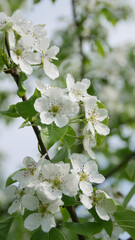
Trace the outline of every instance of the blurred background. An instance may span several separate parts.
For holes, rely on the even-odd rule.
[[[84,76],[91,80],[91,85],[88,92],[92,95],[96,95],[108,109],[109,113],[109,125],[111,132],[109,136],[105,137],[102,144],[96,154],[100,170],[106,178],[106,181],[102,187],[106,189],[111,195],[121,202],[123,201],[123,197],[129,192],[132,187],[135,180],[135,0],[129,0],[125,1],[117,0],[64,0],[4,0],[0,0],[0,10],[12,15],[15,10],[20,9],[24,18],[33,21],[34,24],[46,24],[46,29],[50,38],[52,43],[60,47],[60,51],[58,55],[59,61],[56,62],[60,72],[60,78],[52,83],[66,88],[65,82],[66,74],[71,73],[77,81],[81,80]],[[5,201],[3,191],[4,185],[7,177],[22,166],[22,160],[27,155],[32,157],[36,160],[38,154],[36,137],[30,127],[19,129],[24,119],[13,119],[6,117],[0,116],[0,181],[0,213],[4,214],[6,206],[2,203]],[[21,101],[16,94],[17,89],[15,83],[11,77],[1,73],[0,78],[0,110],[7,110],[11,104]],[[34,92],[35,79],[40,79],[45,82],[49,82],[49,80],[42,71],[34,71],[33,75],[24,83],[27,90],[27,95],[30,96]],[[21,239],[19,240],[30,239],[23,235],[14,236],[14,240]],[[135,206],[135,198],[133,197],[128,206],[133,209]],[[128,239],[128,235],[123,235],[121,239]],[[13,239],[11,233],[8,240]],[[19,230],[23,234],[24,229]],[[130,170],[133,169],[132,175]]]

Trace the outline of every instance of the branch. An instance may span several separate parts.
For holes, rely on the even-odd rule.
[[[79,30],[80,26],[80,22],[77,20],[76,7],[76,0],[72,0],[72,9],[74,24],[76,28],[76,34],[78,38],[79,42],[80,53],[81,59],[81,69],[80,73],[81,79],[84,77],[85,71],[84,66],[85,56],[83,52],[83,38],[80,33]]]
[[[112,169],[106,174],[104,175],[106,179],[110,177],[114,174],[116,173],[122,168],[130,161],[132,157],[135,157],[135,152],[131,152],[133,153],[128,154],[121,163]]]

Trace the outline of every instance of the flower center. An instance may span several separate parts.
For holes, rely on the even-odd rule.
[[[16,49],[15,52],[17,56],[21,56],[21,55],[23,51],[22,49]]]
[[[50,212],[48,209],[48,204],[44,204],[46,205],[40,205],[39,210],[39,212],[43,218],[44,215],[46,214],[44,213],[49,214]]]
[[[59,112],[59,106],[57,105],[52,105],[51,110],[50,108],[48,112],[52,112],[53,113],[53,117],[55,117],[57,115],[55,114]]]
[[[61,180],[60,179],[56,177],[53,181],[52,189],[53,188],[58,188],[60,191],[61,187]]]
[[[85,173],[79,173],[80,177],[80,181],[88,181],[88,175]]]

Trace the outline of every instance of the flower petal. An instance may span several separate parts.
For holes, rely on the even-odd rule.
[[[38,213],[34,213],[30,215],[25,219],[24,223],[24,227],[29,230],[32,231],[36,229],[40,226],[41,222],[41,215]]]
[[[59,77],[59,72],[56,66],[52,63],[45,59],[44,60],[44,70],[47,76],[51,78],[53,80]]]
[[[55,227],[56,225],[55,221],[54,216],[50,215],[45,215],[41,220],[41,226],[43,231],[45,232],[49,232],[51,228]]]
[[[10,214],[12,214],[17,211],[17,210],[20,206],[20,200],[19,199],[15,199],[17,200],[13,201],[12,205],[9,207],[8,212]]]
[[[81,181],[80,184],[80,189],[82,190],[83,194],[85,194],[87,196],[91,196],[93,192],[93,188],[91,184],[91,183],[85,181]]]
[[[69,121],[68,117],[64,114],[57,114],[55,118],[55,120],[54,120],[56,125],[61,128],[66,125],[67,125]]]
[[[96,211],[99,217],[104,220],[107,221],[111,218],[109,216],[105,210],[105,208],[104,210],[101,206],[97,205],[98,206],[95,206]]]
[[[99,122],[95,124],[94,125],[96,130],[100,135],[104,135],[105,136],[109,134],[110,133],[110,129],[104,124]]]
[[[93,207],[92,204],[92,200],[87,196],[83,194],[80,195],[80,200],[84,206],[85,208],[90,209]]]
[[[37,209],[38,209],[39,205],[39,201],[38,198],[30,194],[27,194],[22,197],[22,201],[24,208],[29,209],[27,210],[33,211]]]

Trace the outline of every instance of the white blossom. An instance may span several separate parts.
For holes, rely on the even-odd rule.
[[[110,218],[110,214],[111,214],[115,211],[116,207],[114,204],[113,200],[111,199],[109,195],[107,195],[104,191],[98,190],[94,193],[91,193],[91,195],[87,196],[83,194],[80,195],[80,200],[84,206],[88,209],[91,209],[94,205],[95,207],[95,209],[99,217],[103,220],[104,220],[108,221]]]
[[[97,100],[94,96],[90,96],[88,100],[86,101],[85,106],[85,115],[88,121],[87,129],[91,129],[90,130],[93,135],[95,135],[95,130],[101,135],[105,135],[109,134],[110,130],[106,125],[101,122],[106,119],[108,115],[108,111],[104,108],[98,108],[97,104]]]
[[[40,118],[42,123],[50,125],[53,121],[60,128],[68,124],[69,120],[69,117],[73,115],[78,113],[79,109],[79,108],[78,104],[69,100],[68,99],[66,96],[65,97],[61,88],[55,87],[50,90],[47,97],[41,98],[36,99],[34,106],[35,110],[40,113]]]
[[[63,205],[63,203],[61,199],[57,199],[54,201],[48,199],[46,195],[42,195],[41,192],[37,192],[37,197],[31,195],[31,202],[34,203],[35,201],[35,205],[33,205],[33,209],[38,211],[37,213],[33,213],[31,214],[25,219],[24,224],[25,228],[26,228],[31,231],[35,230],[36,229],[41,225],[42,230],[45,232],[49,232],[51,228],[55,227],[56,225],[55,220],[53,214],[57,213],[59,211],[59,207]],[[25,199],[24,204],[25,208],[31,210],[31,207],[27,200],[30,200],[30,199]]]
[[[28,193],[29,195],[30,190],[27,188],[20,189],[13,185],[11,185],[7,187],[5,192],[8,199],[12,201],[13,201],[11,205],[8,210],[8,213],[11,214],[12,214],[18,210],[16,209],[20,209],[22,214],[23,214],[24,210],[24,208],[22,202],[25,195],[26,197]]]
[[[85,78],[84,80],[83,78],[81,82],[76,82],[75,84],[75,81],[73,77],[69,74],[67,74],[66,82],[68,91],[69,91],[69,98],[73,101],[79,102],[80,101],[86,101],[84,100],[88,99],[87,89],[89,88],[90,84],[90,80]]]
[[[13,42],[13,38],[12,41],[12,45],[10,41],[10,46],[11,50],[10,51],[11,57],[14,63],[15,62],[18,66],[19,64],[20,69],[25,73],[30,75],[32,73],[33,69],[31,65],[34,64],[39,64],[41,61],[40,57],[38,53],[34,53],[31,51],[31,47],[30,42],[27,41],[27,37],[26,39],[22,38],[24,39],[20,39],[17,43]]]
[[[7,16],[4,12],[0,12],[0,31],[4,31],[10,29],[12,27],[13,23],[11,18]]]
[[[61,198],[63,193],[64,194],[70,196],[74,196],[77,194],[78,188],[78,181],[75,174],[73,174],[69,173],[70,169],[70,164],[61,162],[62,163],[52,164],[54,163],[45,164],[42,168],[40,172],[40,180],[41,182],[35,186],[36,191],[40,192],[41,194],[45,194],[49,197],[47,198],[54,200],[58,198]]]
[[[84,139],[83,140],[83,144],[84,148],[88,153],[91,158],[93,159],[97,158],[95,156],[95,154],[91,148],[95,147],[96,146],[96,142],[95,138],[91,133],[88,127],[88,123],[83,130]]]
[[[73,168],[72,173],[76,173],[79,180],[79,184],[80,188],[84,194],[89,196],[93,190],[91,182],[92,183],[103,183],[105,179],[103,175],[98,173],[98,167],[95,161],[92,160],[85,162],[85,156],[82,154],[75,154],[75,153],[71,155],[71,160]]]

